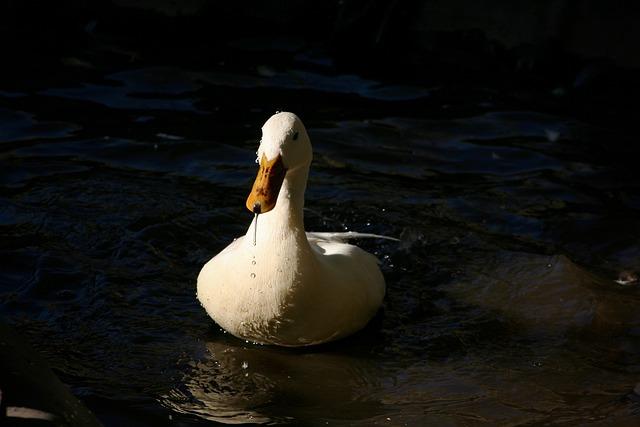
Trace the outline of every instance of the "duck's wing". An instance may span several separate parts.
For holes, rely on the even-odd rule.
[[[366,238],[371,238],[384,239],[396,241],[399,241],[399,239],[392,237],[387,236],[368,233],[362,233],[350,231],[346,232],[307,232],[306,234],[308,239],[317,241],[332,242],[344,243],[351,239]]]

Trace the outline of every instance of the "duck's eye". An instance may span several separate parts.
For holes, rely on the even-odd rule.
[[[294,141],[298,139],[299,133],[297,132],[295,132],[292,138]]]

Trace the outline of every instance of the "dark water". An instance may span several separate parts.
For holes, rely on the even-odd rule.
[[[620,137],[619,131],[560,116],[494,104],[491,94],[449,97],[445,89],[386,84],[351,75],[332,75],[312,66],[282,70],[263,65],[240,70],[190,70],[173,67],[130,67],[78,81],[52,75],[46,83],[0,91],[0,229],[2,262],[0,296],[2,315],[42,353],[63,381],[109,426],[226,423],[286,423],[312,425],[488,425],[555,424],[633,425],[640,414],[640,396],[633,390],[640,381],[640,292],[637,283],[624,286],[614,282],[620,272],[640,270],[640,178],[629,159],[619,158],[607,147]],[[255,172],[254,158],[261,124],[278,108],[296,111],[307,125],[315,151],[306,204],[306,229],[317,231],[355,230],[401,237],[401,243],[364,241],[359,244],[381,258],[388,287],[384,308],[365,331],[339,342],[302,351],[251,345],[227,335],[212,323],[195,299],[195,279],[202,265],[248,227],[251,218],[243,203]],[[298,58],[301,63],[322,65],[322,59]]]

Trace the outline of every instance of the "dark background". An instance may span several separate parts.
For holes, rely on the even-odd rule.
[[[317,52],[323,56],[316,66],[337,73],[351,72],[383,81],[415,83],[431,88],[447,88],[448,97],[474,97],[475,91],[491,91],[496,103],[562,112],[593,121],[631,129],[637,111],[640,26],[640,6],[634,1],[561,0],[517,1],[384,1],[350,0],[322,2],[290,1],[233,3],[198,1],[26,1],[4,1],[0,7],[0,26],[4,58],[2,86],[12,88],[37,86],[46,72],[48,79],[99,78],[106,71],[134,65],[159,64],[218,69],[258,64],[266,56],[283,68],[304,57],[308,67]],[[403,107],[420,115],[422,105]]]
[[[634,426],[639,401],[637,382],[640,327],[637,287],[622,288],[613,281],[622,273],[632,276],[640,269],[637,123],[640,119],[640,3],[633,1],[561,0],[342,1],[57,1],[0,1],[0,248],[0,315],[15,332],[0,330],[6,365],[19,373],[0,386],[21,403],[67,414],[78,410],[49,373],[29,367],[33,351],[13,342],[30,342],[68,387],[107,425],[200,425],[208,415],[229,409],[216,393],[195,399],[196,390],[231,390],[239,400],[237,407],[276,422],[307,423],[342,416],[336,423],[365,425],[397,416],[416,426],[433,407],[432,421],[472,422],[486,415],[486,421],[577,422],[613,416]],[[194,299],[194,280],[202,264],[247,228],[243,200],[254,170],[252,161],[260,126],[276,109],[296,112],[311,130],[315,154],[305,213],[308,228],[319,231],[350,229],[400,236],[402,244],[363,243],[382,260],[388,288],[384,311],[362,336],[303,354],[242,345],[216,328]],[[453,409],[437,407],[442,388],[472,399]],[[270,365],[293,366],[301,384],[317,382],[318,389],[297,388]],[[274,384],[244,381],[243,360]],[[531,282],[550,285],[533,295],[527,294]],[[51,407],[51,389],[62,399]],[[221,348],[236,356],[219,358]],[[511,292],[500,285],[513,279]],[[199,413],[202,402],[215,406]]]

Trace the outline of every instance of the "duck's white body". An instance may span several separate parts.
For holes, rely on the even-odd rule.
[[[256,342],[289,346],[301,346],[321,343],[344,337],[364,327],[381,305],[385,292],[385,282],[374,256],[357,247],[343,242],[346,233],[305,233],[303,219],[304,193],[311,159],[310,144],[300,120],[292,113],[277,113],[263,126],[263,138],[258,154],[282,156],[286,172],[273,209],[255,217],[245,236],[238,238],[203,267],[198,278],[198,298],[207,312],[222,328],[238,337]],[[303,137],[291,142],[292,129]],[[305,154],[304,145],[308,145],[309,153]]]

